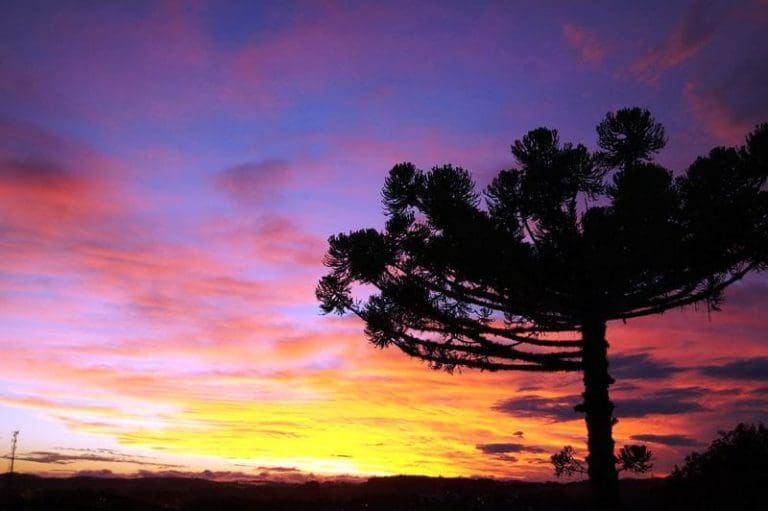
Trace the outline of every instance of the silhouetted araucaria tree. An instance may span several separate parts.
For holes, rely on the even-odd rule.
[[[588,436],[587,472],[599,504],[609,507],[617,502],[618,487],[612,428],[615,422],[609,391],[606,322],[645,316],[700,302],[717,311],[724,289],[750,272],[768,268],[768,124],[759,125],[741,148],[715,148],[678,177],[652,160],[666,142],[664,128],[645,110],[634,108],[608,113],[597,128],[599,150],[593,153],[581,144],[560,143],[557,130],[537,128],[512,145],[517,167],[501,171],[481,194],[466,169],[447,165],[424,172],[405,162],[391,168],[382,193],[387,218],[385,230],[365,229],[330,237],[325,263],[331,271],[320,280],[316,293],[324,313],[354,313],[365,321],[367,338],[378,347],[396,346],[407,354],[427,361],[432,368],[450,371],[462,367],[493,371],[583,371],[584,401],[575,408],[585,413]],[[365,299],[365,292],[353,292],[357,285],[372,291]]]

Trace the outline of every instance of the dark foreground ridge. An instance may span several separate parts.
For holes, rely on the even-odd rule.
[[[372,479],[364,483],[334,482],[309,482],[304,484],[215,482],[203,479],[181,478],[45,478],[20,474],[0,476],[3,492],[1,511],[75,510],[146,511],[225,511],[254,510],[297,511],[304,510],[331,511],[411,511],[451,510],[462,511],[527,511],[588,510],[589,489],[586,482],[564,483],[534,483],[473,479],[436,478],[403,476]],[[692,497],[697,492],[690,487],[678,488],[668,479],[653,479],[621,480],[621,491],[625,510],[657,510],[722,509],[718,507],[701,507],[702,501]],[[762,509],[747,503],[747,507],[727,509]],[[714,500],[707,505],[717,505]]]

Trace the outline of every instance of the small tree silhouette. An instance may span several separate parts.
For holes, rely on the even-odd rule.
[[[618,465],[617,472],[628,471],[636,473],[644,473],[650,471],[654,465],[650,462],[653,457],[652,453],[646,446],[634,444],[632,445],[625,445],[620,451],[614,462]],[[582,461],[575,457],[575,452],[572,446],[565,446],[562,450],[550,457],[550,460],[554,467],[555,475],[558,477],[586,473],[587,471]]]
[[[572,446],[565,446],[562,450],[557,453],[552,455],[550,459],[554,467],[556,477],[567,476],[569,477],[575,474],[579,474],[586,473],[586,469],[583,462],[575,457],[575,452]]]
[[[494,371],[582,371],[584,384],[583,403],[575,407],[585,414],[588,437],[587,471],[599,506],[614,507],[619,499],[612,430],[615,420],[609,394],[606,322],[650,315],[702,301],[717,311],[724,289],[752,271],[765,269],[768,261],[768,194],[764,189],[768,172],[768,124],[759,125],[742,148],[716,148],[678,177],[652,160],[666,142],[664,130],[645,109],[633,108],[607,114],[597,129],[599,151],[591,155],[585,146],[560,142],[557,130],[538,128],[511,145],[518,167],[500,172],[481,196],[467,170],[449,165],[423,172],[408,162],[392,167],[382,193],[387,222],[384,230],[365,229],[330,237],[325,263],[331,271],[319,281],[316,293],[324,313],[353,313],[364,320],[366,337],[377,347],[396,346],[408,355],[425,360],[432,368],[450,371],[462,367]],[[353,298],[354,285],[376,290],[365,299]]]

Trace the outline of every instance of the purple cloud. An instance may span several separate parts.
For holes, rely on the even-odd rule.
[[[486,454],[522,453],[541,453],[548,452],[544,449],[536,446],[529,446],[518,443],[489,443],[487,444],[477,444],[475,448]]]
[[[654,443],[669,446],[694,446],[702,444],[695,439],[684,435],[671,434],[667,435],[649,434],[637,434],[630,436],[630,439],[642,442]]]
[[[648,353],[636,353],[638,354],[614,355],[610,357],[610,373],[620,381],[627,379],[657,379],[668,378],[683,369],[668,362],[661,361],[655,358]]]
[[[704,407],[695,400],[706,392],[699,388],[673,388],[652,392],[648,397],[626,398],[613,399],[616,417],[637,418],[652,415],[669,415],[705,411]],[[580,395],[572,395],[549,398],[536,395],[529,395],[502,400],[492,407],[495,410],[518,417],[531,418],[540,418],[556,422],[562,422],[580,419],[584,416],[573,408],[584,400]]]
[[[225,169],[216,174],[214,178],[215,184],[232,198],[244,205],[257,205],[264,202],[271,202],[278,195],[293,181],[290,172],[290,167],[287,162],[277,159],[268,159],[262,161],[242,164]]]
[[[739,380],[768,381],[768,357],[760,356],[755,357],[737,359],[718,365],[709,365],[701,368],[699,372],[706,376],[730,380]]]

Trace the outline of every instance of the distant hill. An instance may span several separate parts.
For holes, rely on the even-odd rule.
[[[2,474],[0,478],[0,511],[503,511],[588,511],[589,489],[586,482],[559,483],[555,482],[535,483],[482,479],[405,476],[373,478],[365,482],[324,482],[288,483],[218,482],[200,478],[166,477],[124,478],[75,477],[69,478],[46,478],[23,474]],[[737,498],[740,507],[735,507],[728,495],[711,498],[711,487],[699,487],[690,481],[682,484],[671,479],[626,479],[621,481],[621,492],[626,511],[719,511],[764,510],[763,494]]]
[[[362,483],[336,482],[310,482],[301,484],[269,483],[262,484],[222,482],[190,478],[98,478],[94,477],[44,478],[21,474],[0,476],[3,499],[0,505],[2,511],[82,510],[139,511],[227,511],[264,510],[287,511],[385,511],[402,510],[511,511],[518,510],[543,511],[588,509],[586,483],[532,483],[460,478],[438,478],[405,476],[374,478]],[[660,479],[622,480],[622,491],[628,510],[663,509],[661,501],[666,481]]]

